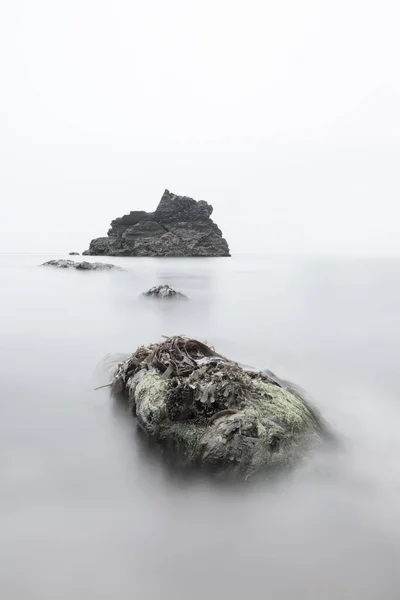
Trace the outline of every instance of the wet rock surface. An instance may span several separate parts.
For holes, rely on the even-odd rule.
[[[220,230],[210,217],[213,210],[212,206],[203,200],[197,201],[189,197],[175,195],[166,189],[155,212],[133,211],[113,221],[106,237],[97,238],[91,241],[89,249],[82,253],[87,255],[180,257],[207,257],[230,256],[229,247]]]
[[[158,285],[160,286],[155,286],[151,288],[147,291],[143,293],[144,296],[149,297],[162,299],[183,298],[188,298],[184,294],[180,292],[175,290],[168,285]]]
[[[209,345],[181,336],[175,336],[160,343],[140,347],[126,360],[118,364],[111,386],[112,392],[123,401],[136,419],[140,428],[154,444],[179,466],[190,466],[206,470],[219,477],[246,480],[261,474],[293,467],[331,435],[317,412],[293,385],[278,378],[269,371],[263,372],[248,370],[220,355]]]
[[[120,268],[112,264],[96,262],[90,262],[86,261],[76,262],[72,260],[59,259],[57,260],[51,260],[46,262],[41,266],[48,266],[57,268],[66,269],[87,270],[94,270],[98,271],[103,270],[121,270]]]

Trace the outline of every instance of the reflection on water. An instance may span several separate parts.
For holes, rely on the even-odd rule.
[[[226,259],[111,259],[127,269],[120,273],[80,273],[35,267],[49,257],[4,256],[0,258],[1,311],[0,316],[1,391],[0,408],[1,505],[0,596],[8,600],[40,600],[80,598],[201,599],[268,595],[286,600],[399,599],[400,576],[396,569],[400,531],[400,491],[399,386],[396,368],[400,335],[400,264],[396,261],[315,261],[245,257]],[[341,452],[311,461],[309,471],[282,482],[249,489],[224,488],[198,478],[174,477],[138,438],[134,423],[110,402],[108,390],[92,390],[108,381],[106,355],[131,352],[136,346],[176,332],[213,342],[219,351],[246,364],[268,368],[306,388],[342,440]],[[168,283],[190,296],[190,302],[157,303],[142,301],[141,292],[159,283]]]

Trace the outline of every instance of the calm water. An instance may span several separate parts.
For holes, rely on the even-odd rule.
[[[270,598],[288,600],[397,600],[400,596],[400,417],[400,384],[398,373],[400,330],[400,261],[340,261],[246,257],[227,259],[112,259],[127,271],[111,273],[57,271],[35,266],[53,256],[1,256],[0,261],[1,310],[0,315],[1,394],[0,399],[0,597],[9,600],[131,599],[148,600]],[[106,354],[132,351],[137,346],[177,332],[212,342],[218,350],[244,363],[268,369],[305,387],[343,440],[341,453],[320,458],[325,469],[301,474],[281,484],[243,491],[221,489],[208,482],[171,479],[157,459],[145,457],[130,420],[115,411],[106,390],[92,391],[95,386],[108,382]],[[156,303],[139,298],[140,292],[158,283],[168,283],[190,295],[189,303]]]

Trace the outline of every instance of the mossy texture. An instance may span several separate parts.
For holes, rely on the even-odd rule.
[[[315,419],[313,414],[309,409],[306,403],[297,397],[287,389],[259,380],[254,383],[259,393],[254,394],[251,399],[251,403],[254,407],[261,418],[266,417],[272,418],[277,420],[292,431],[300,431],[315,425]]]
[[[184,362],[185,374],[180,376],[177,361],[163,364],[168,348],[173,345],[174,357],[178,356],[185,338],[169,338],[170,346],[166,343],[161,347],[154,344],[148,349],[142,347],[127,361],[121,365],[115,377],[124,382],[128,403],[140,426],[150,437],[174,455],[180,464],[201,466],[220,476],[228,476],[240,479],[247,479],[271,469],[293,466],[305,456],[309,450],[322,441],[324,428],[318,414],[299,394],[292,393],[284,384],[267,382],[261,373],[247,372],[238,365],[219,356],[214,361],[213,350],[201,345],[185,355],[189,357]],[[193,368],[188,368],[188,359],[193,359]],[[195,342],[190,340],[191,350]]]
[[[137,385],[134,393],[136,405],[136,414],[141,426],[152,436],[156,435],[160,430],[166,417],[166,406],[165,402],[166,384],[156,373],[148,372],[141,379]]]

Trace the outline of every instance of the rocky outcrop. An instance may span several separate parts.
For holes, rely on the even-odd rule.
[[[41,266],[49,266],[53,267],[66,269],[67,268],[73,268],[77,270],[121,270],[120,268],[112,264],[107,263],[93,262],[84,261],[80,262],[76,262],[71,260],[58,259],[60,260],[51,260],[46,262]]]
[[[213,207],[203,200],[198,201],[185,196],[177,196],[166,189],[155,212],[133,211],[111,222],[111,226],[106,237],[97,238],[91,241],[89,249],[82,254],[88,255],[180,257],[202,256],[207,257],[230,256],[229,247],[220,230],[210,217]]]
[[[113,393],[125,402],[140,427],[157,448],[161,448],[171,463],[180,466],[192,466],[209,471],[218,476],[245,480],[265,472],[293,467],[307,457],[310,451],[330,437],[329,431],[316,411],[293,385],[278,378],[268,371],[260,372],[246,369],[218,354],[206,344],[179,335],[158,344],[138,348],[128,359],[118,364],[111,387]]]
[[[151,288],[146,292],[143,293],[144,296],[162,299],[181,298],[188,298],[180,292],[175,290],[168,285],[161,285],[159,286],[155,286]]]

